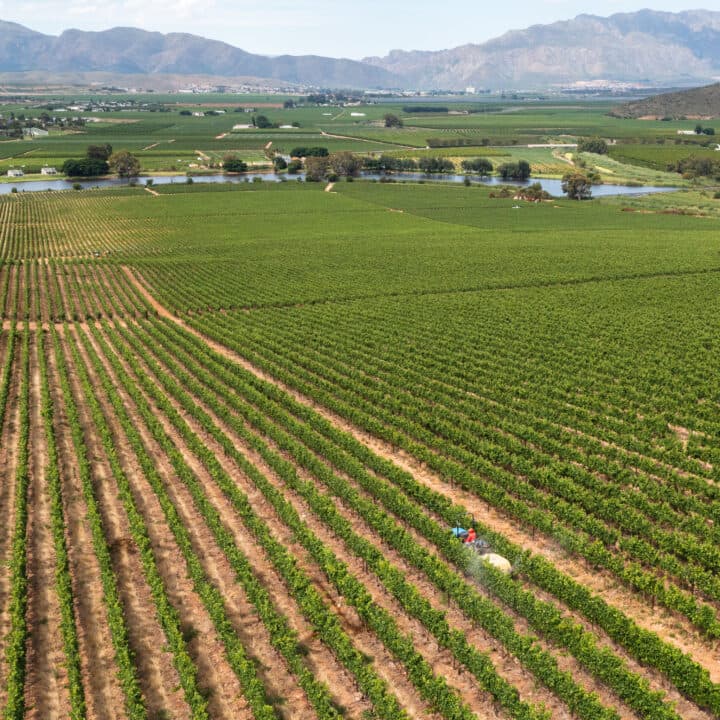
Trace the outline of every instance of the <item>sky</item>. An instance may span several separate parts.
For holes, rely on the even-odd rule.
[[[498,3],[479,0],[19,0],[0,0],[0,19],[19,23],[38,31],[55,35],[65,29],[102,30],[117,26],[131,26],[161,32],[186,32],[224,41],[248,51],[267,55],[290,54],[314,54],[358,59],[370,55],[384,55],[393,48],[428,50],[449,48],[468,43],[479,43],[510,30],[572,18],[581,13],[604,15],[647,8],[674,12],[701,7],[712,9],[717,0],[647,0],[643,2],[628,0],[574,0],[512,0]]]

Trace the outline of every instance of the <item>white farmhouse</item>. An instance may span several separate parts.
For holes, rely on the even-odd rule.
[[[25,175],[24,174],[23,170],[14,168],[7,171],[7,177],[22,177]]]

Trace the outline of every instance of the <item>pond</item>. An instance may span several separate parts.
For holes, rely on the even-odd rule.
[[[19,192],[31,192],[55,190],[71,190],[74,184],[78,184],[83,188],[95,188],[120,187],[128,185],[128,181],[115,178],[108,179],[93,179],[81,181],[55,180],[45,180],[10,183],[0,183],[0,195],[11,193],[14,187]],[[247,183],[258,177],[267,182],[295,181],[304,175],[291,176],[272,173],[249,173],[242,175],[227,176],[222,174],[192,176],[193,183]],[[641,195],[673,191],[677,189],[673,187],[606,185],[597,185],[592,188],[593,197],[628,195]],[[491,185],[511,185],[521,187],[526,187],[538,181],[549,194],[559,197],[563,195],[560,180],[539,178],[524,182],[518,181],[506,181],[496,177],[482,178],[470,175],[473,184]],[[464,182],[465,175],[427,175],[420,173],[397,173],[388,176],[399,182],[405,181],[414,182],[422,181],[460,184]],[[140,185],[151,179],[154,185],[175,184],[186,184],[187,176],[149,176],[137,179]],[[383,176],[374,174],[362,174],[363,179],[378,180]]]

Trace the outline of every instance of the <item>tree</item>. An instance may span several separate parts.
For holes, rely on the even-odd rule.
[[[463,170],[467,172],[475,172],[482,176],[489,176],[493,171],[493,165],[491,161],[485,158],[476,158],[472,159],[463,160],[461,164]]]
[[[701,124],[697,124],[695,128],[695,134],[699,135],[703,133],[703,127]]]
[[[299,146],[292,149],[290,152],[291,157],[301,158],[306,157],[327,157],[329,154],[329,150],[324,147],[311,147]]]
[[[403,120],[396,115],[392,113],[386,113],[384,116],[384,123],[386,128],[399,128],[403,127]]]
[[[113,151],[112,145],[108,144],[102,145],[89,145],[86,152],[86,156],[90,159],[99,160],[107,162]]]
[[[427,174],[444,173],[449,173],[454,172],[455,168],[454,164],[450,159],[439,157],[422,157],[418,163],[418,168]]]
[[[585,175],[576,171],[570,171],[564,175],[562,182],[562,189],[569,199],[578,200],[590,199],[592,195],[591,184],[590,179]]]
[[[108,165],[110,170],[118,174],[122,178],[134,178],[138,176],[140,172],[140,162],[136,157],[126,150],[121,150],[112,154],[108,160]]]
[[[319,181],[325,178],[328,172],[329,166],[329,159],[326,157],[316,157],[310,156],[305,159],[306,179],[309,181]]]
[[[288,164],[283,157],[278,155],[274,157],[273,161],[273,165],[276,172],[282,170],[287,170]]]
[[[713,158],[695,155],[691,155],[668,166],[668,170],[678,172],[689,178],[702,176],[709,177],[716,177],[720,176],[720,160],[714,160]]]
[[[287,164],[287,170],[288,174],[295,175],[299,173],[302,169],[302,162],[296,159]]]
[[[328,159],[329,168],[335,175],[343,177],[354,177],[358,175],[362,166],[362,162],[360,158],[351,152],[344,151],[331,154]]]
[[[246,172],[248,168],[247,164],[236,155],[234,154],[229,154],[224,156],[223,161],[223,167],[226,172],[232,172],[239,173]]]
[[[585,138],[580,140],[578,144],[578,152],[584,152],[598,154],[608,154],[608,146],[605,140],[595,137],[597,138]]]
[[[284,101],[283,106],[284,109],[291,109],[295,107],[295,102],[291,99],[289,99]]]
[[[523,160],[519,160],[518,162],[501,164],[498,168],[498,172],[503,180],[527,180],[531,174],[531,167],[527,161]]]
[[[78,159],[69,159],[64,162],[61,169],[64,174],[69,177],[95,177],[107,174],[109,167],[108,163],[104,161],[88,158],[82,158]]]
[[[273,127],[273,123],[264,115],[259,115],[253,118],[255,126],[260,129],[268,129]]]

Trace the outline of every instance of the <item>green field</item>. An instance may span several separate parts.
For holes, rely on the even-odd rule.
[[[250,720],[382,720],[443,719],[707,720],[720,716],[720,679],[716,657],[720,628],[718,364],[720,360],[720,218],[691,217],[716,200],[695,190],[644,198],[531,203],[491,197],[489,188],[357,181],[335,183],[185,185],[5,195],[0,200],[0,576],[0,713],[4,718],[101,716],[110,706],[119,720],[240,718]],[[499,557],[491,561],[451,535],[453,526],[473,527]]]
[[[283,97],[211,95],[207,96],[159,95],[155,96],[105,96],[104,100],[151,102],[156,111],[127,110],[107,112],[74,113],[91,120],[80,132],[56,134],[30,141],[0,142],[0,169],[43,162],[60,164],[65,158],[82,156],[88,144],[110,142],[113,146],[139,153],[145,171],[169,170],[173,167],[182,170],[196,159],[196,152],[237,152],[249,160],[257,162],[269,141],[276,148],[289,152],[296,140],[303,144],[323,144],[333,150],[349,150],[360,153],[423,148],[432,140],[462,144],[514,146],[543,142],[569,142],[584,136],[600,136],[626,143],[675,141],[677,129],[692,129],[692,122],[655,122],[617,119],[608,116],[609,103],[532,102],[507,100],[497,104],[452,104],[451,113],[405,113],[402,103],[364,104],[350,107],[324,106],[282,108]],[[39,116],[47,102],[86,102],[100,98],[82,95],[75,98],[50,98],[1,106],[0,111],[28,117]],[[646,146],[641,157],[635,152],[615,148],[618,158],[631,163],[662,165],[669,149]],[[296,123],[301,127],[291,130],[241,130],[233,133],[233,125],[249,123],[253,116],[262,115],[281,126]],[[405,128],[384,128],[382,119],[387,112],[398,114],[405,123]],[[201,117],[183,115],[179,112],[206,112],[212,110],[225,114]],[[465,156],[471,149],[460,146],[456,156]],[[253,108],[253,113],[242,112],[242,106]],[[71,110],[58,115],[72,116]]]
[[[631,164],[664,171],[671,165],[692,156],[705,157],[720,161],[720,153],[715,149],[715,145],[709,148],[702,147],[695,144],[678,144],[650,145],[623,144],[610,147],[610,157],[622,163]]]

